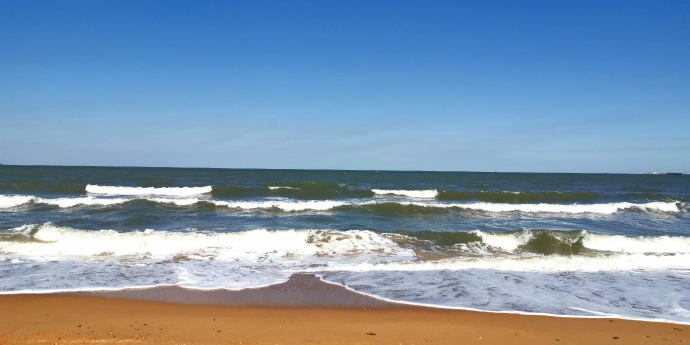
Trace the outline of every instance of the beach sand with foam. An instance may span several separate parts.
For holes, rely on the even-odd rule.
[[[572,318],[441,309],[395,304],[357,293],[337,285],[326,283],[311,275],[296,275],[286,283],[260,288],[237,291],[221,290],[193,290],[174,286],[116,291],[97,291],[68,294],[24,294],[0,296],[0,344],[302,344],[581,344],[675,344],[690,342],[690,326],[663,322],[648,322],[603,318]]]

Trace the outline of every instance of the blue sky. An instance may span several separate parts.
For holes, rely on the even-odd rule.
[[[0,5],[0,164],[23,164],[365,169],[492,171],[605,172],[690,171],[690,1],[148,1],[35,1],[1,0]]]

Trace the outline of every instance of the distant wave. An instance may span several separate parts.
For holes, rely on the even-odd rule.
[[[543,191],[536,192],[530,191],[440,191],[436,197],[438,200],[451,201],[477,201],[499,203],[526,204],[539,203],[593,203],[605,201],[658,200],[666,201],[680,199],[670,195],[651,193],[628,193],[617,195],[609,195],[588,191],[573,192]]]
[[[103,195],[137,196],[157,195],[160,196],[175,196],[180,197],[207,194],[212,192],[212,186],[192,187],[139,187],[117,186],[104,186],[88,184],[85,189],[89,193]]]
[[[0,195],[0,209],[4,209],[16,207],[29,204],[41,204],[55,206],[62,208],[68,208],[80,206],[108,206],[121,204],[137,200],[146,200],[151,202],[173,204],[180,206],[194,205],[202,200],[195,198],[172,198],[154,197],[146,198],[132,197],[128,198],[118,197],[99,197],[91,196],[75,197],[53,198],[42,198],[34,196],[12,195]]]
[[[51,205],[60,207],[61,208],[69,208],[79,206],[105,206],[121,204],[133,200],[128,198],[97,198],[88,196],[86,197],[64,198],[35,198],[33,201],[34,203]]]
[[[213,186],[165,187],[112,186],[92,184],[85,185],[67,181],[57,184],[38,182],[0,182],[0,193],[15,194],[31,194],[45,197],[49,195],[72,196],[82,196],[85,192],[92,195],[109,196],[144,196],[189,197],[207,195],[223,199],[229,199],[255,197],[281,197],[307,200],[348,199],[364,199],[376,196],[404,197],[415,199],[433,199],[446,202],[475,202],[525,204],[569,204],[573,203],[586,204],[621,202],[681,201],[688,202],[687,195],[672,195],[644,189],[626,193],[608,193],[583,190],[577,191],[514,191],[419,189],[420,190],[367,188],[331,182],[296,182],[282,181],[270,182],[263,185],[237,186],[225,185]],[[170,181],[150,179],[144,182],[148,184],[170,183]]]
[[[307,201],[289,200],[243,201],[209,201],[216,205],[242,209],[276,209],[288,212],[312,210],[316,211],[358,209],[380,213],[401,214],[429,214],[443,212],[454,209],[459,210],[472,210],[490,212],[559,213],[580,214],[588,213],[601,214],[611,214],[623,210],[637,209],[645,211],[680,212],[680,203],[671,202],[629,203],[614,203],[581,205],[551,204],[509,204],[487,203],[461,203],[416,202],[339,201],[331,200],[311,200]]]
[[[366,202],[340,206],[338,207],[361,209],[367,211],[397,215],[407,215],[433,214],[453,210],[468,210],[493,213],[513,212],[536,213],[597,214],[611,214],[626,210],[636,210],[658,212],[678,212],[686,205],[678,202],[621,203],[585,204],[521,204],[477,203],[450,203],[428,202]]]
[[[214,200],[209,202],[218,206],[224,206],[233,209],[256,210],[270,210],[274,209],[286,212],[309,211],[324,211],[331,210],[344,205],[348,205],[350,203],[344,201],[324,200],[273,200],[251,201],[222,201]]]
[[[511,212],[540,213],[590,214],[611,214],[626,210],[634,210],[658,212],[679,212],[688,205],[680,202],[658,202],[636,203],[623,202],[617,203],[583,204],[516,204],[479,202],[469,203],[448,203],[433,201],[403,201],[397,202],[369,200],[365,201],[356,199],[344,200],[323,200],[275,199],[245,200],[232,201],[190,197],[137,196],[131,197],[100,197],[91,195],[80,197],[52,198],[40,198],[35,196],[13,195],[0,195],[0,208],[12,208],[31,203],[52,205],[64,208],[86,205],[99,205],[104,206],[120,204],[136,200],[147,200],[151,202],[173,204],[180,206],[186,206],[204,202],[220,207],[226,207],[231,209],[254,210],[274,210],[286,212],[315,211],[338,211],[359,210],[369,212],[394,215],[413,215],[434,214],[446,212],[453,210],[468,210],[494,213]]]
[[[99,205],[103,206],[121,204],[133,200],[132,198],[99,198],[91,196],[79,197],[51,198],[41,198],[34,196],[12,195],[0,195],[0,209],[7,208],[11,208],[29,204],[42,204],[56,206],[62,208],[67,208],[84,205],[87,206],[94,206]]]
[[[392,190],[372,189],[372,192],[379,195],[390,195],[405,196],[415,198],[434,198],[438,195],[438,191],[434,189],[432,190]]]
[[[656,202],[640,203],[620,202],[618,203],[584,204],[548,204],[544,203],[536,204],[512,204],[488,203],[451,204],[447,207],[454,207],[466,209],[495,212],[511,212],[516,211],[530,213],[569,213],[573,214],[586,213],[611,214],[621,210],[635,209],[668,212],[678,212],[680,203],[674,202]]]

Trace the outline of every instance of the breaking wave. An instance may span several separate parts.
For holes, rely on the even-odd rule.
[[[489,232],[476,230],[468,232],[417,232],[379,233],[367,230],[255,230],[231,232],[200,231],[195,229],[176,231],[151,230],[123,232],[112,230],[82,230],[47,223],[27,225],[4,232],[0,239],[0,254],[34,257],[116,257],[136,255],[147,257],[186,260],[196,259],[209,260],[255,260],[259,264],[269,258],[274,261],[290,261],[305,269],[312,259],[321,258],[346,263],[371,261],[381,263],[399,261],[424,263],[428,261],[443,262],[447,260],[480,261],[513,260],[517,266],[521,260],[544,256],[555,257],[544,262],[562,264],[559,269],[570,270],[568,258],[587,257],[588,262],[602,262],[622,256],[643,260],[653,260],[658,267],[662,261],[671,267],[678,267],[680,258],[690,257],[690,238],[665,236],[653,237],[638,237],[598,234],[585,231],[531,230],[513,232]],[[633,264],[646,267],[641,261]],[[680,266],[690,266],[690,260]],[[310,259],[299,263],[304,258]]]
[[[0,208],[11,208],[30,203],[37,199],[33,196],[19,195],[0,195]]]
[[[685,200],[682,198],[665,194],[649,193],[627,193],[615,195],[604,194],[588,191],[573,192],[543,191],[537,192],[527,191],[440,191],[436,197],[438,200],[453,201],[478,201],[496,203],[527,204],[528,203],[594,203],[606,201],[660,201]]]
[[[367,201],[310,200],[306,201],[282,199],[280,200],[243,201],[219,201],[215,200],[209,201],[216,205],[232,208],[250,210],[254,209],[277,210],[288,212],[305,211],[323,211],[332,210],[337,211],[354,210],[393,215],[418,215],[443,213],[452,210],[471,210],[497,213],[502,212],[550,213],[583,214],[587,213],[600,214],[612,214],[619,211],[628,210],[634,210],[664,212],[679,212],[685,204],[674,202],[622,203],[588,204],[584,205],[548,204],[508,204],[486,203],[451,203],[429,202],[389,202]]]
[[[666,236],[652,237],[641,236],[637,237],[617,235],[608,235],[578,231],[534,230],[509,233],[496,233],[476,231],[472,232],[479,237],[484,244],[507,251],[524,250],[544,254],[576,254],[589,250],[602,252],[648,254],[690,254],[690,238]]]
[[[149,195],[182,197],[191,196],[212,193],[212,186],[192,187],[139,187],[117,186],[104,186],[88,184],[85,189],[87,193],[102,195],[121,196],[145,196]]]
[[[661,202],[633,203],[627,202],[590,204],[515,204],[478,202],[472,203],[449,203],[433,201],[403,201],[397,202],[372,200],[362,201],[355,199],[333,200],[306,200],[282,198],[273,198],[253,200],[218,200],[198,197],[178,196],[182,193],[193,193],[186,190],[182,192],[169,191],[177,194],[175,197],[164,195],[165,191],[160,191],[160,195],[125,196],[120,197],[92,195],[76,197],[49,198],[21,195],[0,195],[0,209],[11,208],[33,203],[51,205],[63,208],[79,206],[103,206],[116,205],[135,200],[147,200],[151,202],[188,206],[203,202],[220,207],[245,210],[262,210],[288,212],[315,211],[359,211],[390,215],[420,215],[445,213],[453,210],[458,211],[468,210],[493,213],[510,212],[584,214],[609,214],[629,210],[675,213],[685,209],[687,205],[680,202]]]
[[[685,254],[690,255],[690,238],[686,237],[660,236],[656,237],[611,235],[592,233],[585,231],[539,230],[528,230],[508,232],[489,232],[476,230],[467,232],[463,231],[453,232],[435,232],[431,231],[394,233],[389,235],[396,243],[412,245],[417,248],[440,253],[456,253],[459,248],[467,254],[495,255],[499,256],[507,254],[530,253],[546,255],[563,255],[567,256],[578,255],[593,256],[606,253],[669,255]]]
[[[434,198],[438,195],[438,191],[434,189],[432,190],[392,190],[372,189],[372,193],[379,195],[387,195],[404,196],[414,198]]]
[[[628,210],[632,209],[653,211],[670,212],[677,212],[680,210],[682,203],[676,202],[654,202],[640,203],[621,202],[617,203],[581,204],[548,204],[544,203],[536,204],[518,204],[484,203],[452,204],[446,204],[450,207],[493,212],[512,212],[516,211],[530,213],[569,213],[573,214],[582,213],[587,213],[610,214],[623,210]]]
[[[402,248],[390,240],[372,231],[356,230],[346,231],[324,230],[269,230],[261,229],[246,231],[220,233],[207,231],[163,231],[150,229],[142,231],[120,232],[113,230],[84,230],[58,226],[52,223],[47,223],[40,225],[27,225],[13,229],[5,236],[0,238],[0,253],[30,257],[50,257],[54,258],[143,256],[149,258],[182,260],[248,260],[258,264],[268,261],[298,261],[306,259],[322,258],[326,260],[360,258],[354,261],[385,259],[410,259],[414,256],[411,250]]]

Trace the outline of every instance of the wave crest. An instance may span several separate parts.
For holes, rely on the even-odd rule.
[[[122,232],[111,230],[82,230],[47,223],[40,225],[28,225],[13,229],[0,238],[0,252],[4,256],[39,259],[74,258],[99,259],[113,257],[139,262],[148,260],[197,261],[220,260],[239,261],[256,265],[288,265],[298,270],[308,270],[312,267],[338,267],[367,262],[385,265],[384,270],[409,264],[422,271],[426,267],[435,269],[449,262],[456,269],[485,267],[499,269],[490,265],[498,263],[507,269],[518,270],[542,269],[534,262],[539,262],[550,270],[572,271],[571,264],[587,262],[597,266],[581,269],[600,270],[642,267],[648,267],[653,261],[653,267],[690,267],[679,260],[690,256],[690,238],[662,236],[656,237],[638,237],[589,233],[585,231],[527,230],[516,232],[488,232],[484,231],[458,232],[379,233],[366,230],[268,230],[262,229],[231,232],[211,232],[194,230],[176,231],[151,230]]]
[[[244,231],[221,233],[193,231],[165,231],[151,230],[124,232],[109,230],[90,231],[57,226],[51,223],[40,225],[26,225],[11,231],[12,238],[0,239],[0,253],[32,257],[104,257],[141,256],[162,259],[186,260],[195,259],[234,260],[248,260],[255,263],[268,260],[281,261],[307,260],[317,258],[369,260],[400,258],[409,260],[413,255],[412,251],[400,247],[390,240],[372,231],[358,230],[343,231],[329,230],[282,230],[278,231],[261,229]],[[23,236],[25,240],[17,240],[17,236]]]
[[[387,195],[404,196],[414,198],[434,198],[438,195],[438,191],[434,189],[432,190],[390,190],[376,189],[372,189],[372,193],[379,195]]]
[[[207,194],[212,192],[212,186],[192,187],[139,187],[117,186],[104,186],[87,184],[86,188],[86,192],[92,194],[118,196],[170,196],[181,197]]]
[[[30,203],[36,200],[35,196],[17,195],[0,195],[0,208],[11,208]]]
[[[386,201],[349,199],[325,200],[305,200],[285,198],[273,198],[254,200],[217,200],[206,197],[194,197],[201,189],[194,191],[169,191],[178,195],[167,196],[162,189],[159,195],[139,195],[118,197],[93,195],[77,197],[51,198],[43,198],[27,195],[0,195],[0,209],[15,207],[30,203],[51,205],[66,208],[84,205],[89,206],[94,205],[109,206],[136,200],[147,200],[151,202],[188,206],[203,202],[232,209],[253,210],[275,210],[285,212],[324,211],[347,211],[352,210],[399,216],[413,216],[444,213],[451,210],[460,211],[467,210],[493,213],[512,212],[580,214],[612,214],[620,211],[631,210],[676,213],[687,208],[687,204],[679,202],[617,203],[583,204],[514,204],[478,202],[472,203],[450,203],[434,201]],[[182,193],[190,193],[190,196],[181,196]]]
[[[679,237],[661,236],[657,237],[610,235],[591,233],[584,231],[529,230],[515,233],[496,233],[477,231],[473,232],[481,238],[482,242],[493,247],[510,252],[518,250],[524,250],[544,254],[577,254],[586,250],[606,252],[648,254],[690,254],[690,237]]]
[[[633,209],[666,212],[679,212],[682,205],[680,202],[656,202],[640,203],[621,202],[617,203],[581,204],[548,204],[544,203],[536,204],[519,204],[485,203],[453,204],[445,204],[449,207],[454,207],[474,210],[494,212],[515,212],[538,213],[563,213],[578,214],[583,213],[612,214],[622,210],[629,210]]]

